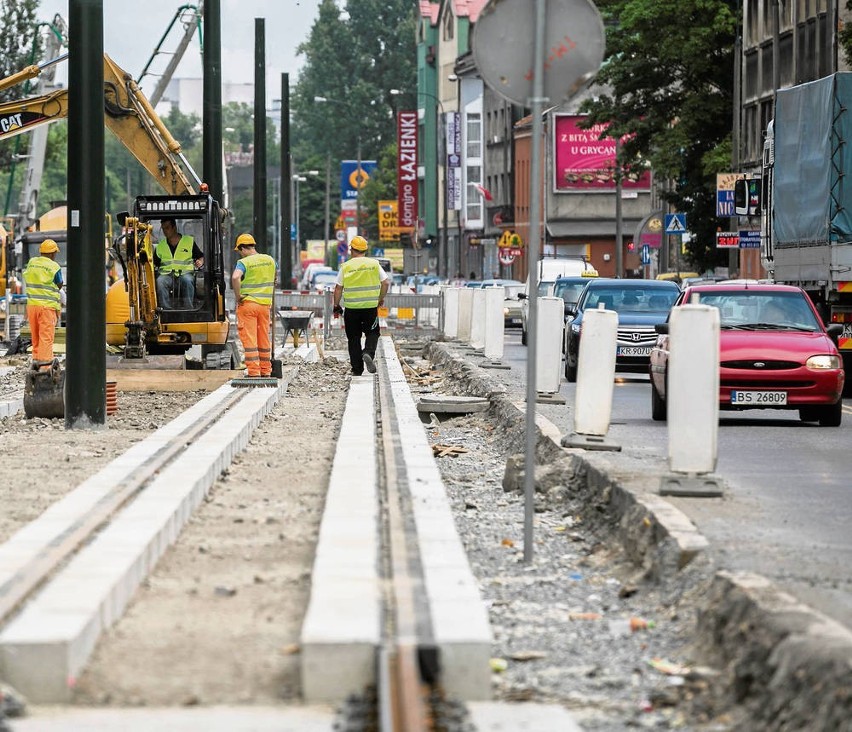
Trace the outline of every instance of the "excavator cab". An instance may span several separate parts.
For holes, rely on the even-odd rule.
[[[207,192],[196,195],[170,196],[141,196],[136,199],[132,213],[119,213],[118,220],[122,232],[116,239],[114,254],[124,275],[110,287],[107,294],[107,343],[122,347],[125,359],[142,359],[150,355],[183,355],[194,345],[201,345],[204,365],[229,368],[232,364],[231,351],[228,345],[229,321],[225,305],[225,288],[222,219],[222,212],[217,202]],[[174,226],[181,239],[173,251],[166,242]],[[178,270],[168,265],[167,257],[171,257]]]

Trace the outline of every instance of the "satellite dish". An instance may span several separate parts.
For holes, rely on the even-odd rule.
[[[528,106],[533,93],[533,50],[535,43],[535,14],[532,0],[489,0],[474,26],[472,38],[472,53],[481,76],[489,87],[514,104]],[[603,60],[605,49],[605,34],[603,22],[597,8],[591,0],[547,0],[545,9],[544,60],[544,95],[554,104],[559,104],[573,97],[592,82]]]

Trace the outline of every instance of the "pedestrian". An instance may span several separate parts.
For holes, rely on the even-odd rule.
[[[30,259],[23,272],[23,278],[26,285],[27,303],[27,317],[31,330],[33,366],[37,368],[46,369],[52,364],[54,356],[53,351],[56,327],[61,311],[61,290],[63,283],[61,267],[55,260],[60,248],[53,239],[46,239],[40,244],[39,255]]]
[[[382,306],[390,284],[388,276],[377,260],[367,257],[368,243],[364,237],[357,235],[349,242],[350,258],[340,266],[333,297],[334,316],[343,315],[352,375],[361,376],[365,366],[370,373],[376,373],[375,356],[380,333],[378,315],[378,307]],[[362,334],[366,336],[363,349],[361,343]]]
[[[236,264],[231,277],[231,281],[236,303],[238,333],[243,346],[248,378],[270,377],[272,373],[270,329],[270,310],[272,306],[276,276],[276,263],[270,255],[257,253],[255,239],[251,234],[243,233],[237,237],[235,247],[241,258]]]

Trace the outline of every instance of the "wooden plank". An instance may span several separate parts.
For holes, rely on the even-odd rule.
[[[203,390],[212,391],[235,378],[244,377],[244,370],[175,370],[171,371],[159,369],[107,369],[106,381],[115,381],[117,391],[150,391],[179,392],[195,390]]]

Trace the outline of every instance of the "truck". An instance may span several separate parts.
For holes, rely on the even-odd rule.
[[[761,217],[761,260],[770,277],[777,283],[797,285],[806,291],[826,324],[841,323],[844,329],[837,342],[846,370],[852,370],[852,72],[839,72],[817,80],[777,91],[774,119],[768,125],[764,144],[760,179],[739,181],[735,196],[737,211]],[[849,378],[843,396],[849,396],[852,382]]]

